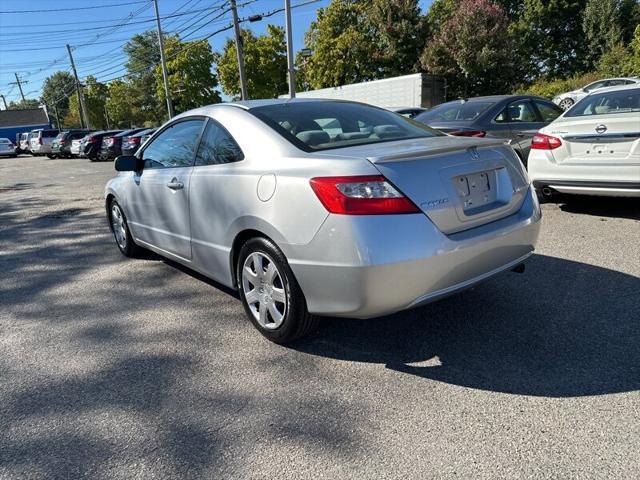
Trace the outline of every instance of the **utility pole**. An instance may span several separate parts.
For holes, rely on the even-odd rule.
[[[296,87],[295,82],[295,70],[293,54],[292,29],[291,8],[290,0],[285,0],[286,22],[287,44],[288,79],[289,87],[289,98],[295,98],[295,91]]]
[[[16,83],[18,86],[21,96],[23,102],[25,101],[25,97],[23,91],[20,79],[19,78],[17,73],[14,73],[16,79]]]
[[[0,95],[0,96],[2,99],[4,105],[4,109],[6,110],[8,109],[5,96],[4,95]]]
[[[72,54],[71,48],[68,43],[66,46],[68,52],[73,73],[75,78],[76,84],[76,91],[78,96],[79,108],[81,123],[82,128],[90,128],[89,124],[88,117],[85,105],[83,92],[81,84],[78,77],[75,65]]]
[[[58,110],[57,103],[54,103],[54,109],[56,120],[56,127],[59,129],[61,129],[61,124]]]
[[[164,53],[163,37],[160,20],[158,5],[157,0],[153,0],[154,4],[156,19],[157,27],[157,31],[160,53],[161,62],[167,107],[169,118],[170,120],[174,115],[174,111],[170,93],[169,86],[168,76]]]
[[[245,73],[243,53],[243,43],[238,20],[236,0],[230,0],[230,6],[232,13],[235,36],[239,74],[241,93],[241,100],[248,100],[248,96]]]

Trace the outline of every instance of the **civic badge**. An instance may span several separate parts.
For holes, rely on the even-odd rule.
[[[470,147],[468,150],[469,153],[472,159],[472,160],[476,161],[480,159],[480,157],[476,147]]]
[[[606,132],[607,131],[607,127],[603,124],[600,124],[596,126],[595,130],[598,134],[602,134]]]

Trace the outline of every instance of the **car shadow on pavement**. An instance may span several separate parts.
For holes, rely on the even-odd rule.
[[[536,396],[571,397],[634,391],[640,389],[640,278],[604,268],[535,254],[527,263],[527,271],[521,275],[508,272],[470,290],[415,310],[371,320],[326,319],[316,336],[298,343],[292,348],[314,355],[352,361],[379,363],[394,371],[460,386],[497,392]]]
[[[569,213],[597,216],[605,218],[622,218],[634,220],[640,220],[640,198],[610,197],[583,196],[571,195],[561,195],[551,201],[557,204],[562,211]]]

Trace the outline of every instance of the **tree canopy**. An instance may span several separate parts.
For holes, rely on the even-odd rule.
[[[268,25],[266,34],[257,36],[247,29],[242,31],[247,89],[250,98],[273,98],[288,92],[287,77],[287,61],[286,54],[285,33],[283,29],[272,25]],[[241,91],[239,79],[236,44],[232,39],[227,39],[222,52],[214,56],[223,92],[231,97],[240,98]]]

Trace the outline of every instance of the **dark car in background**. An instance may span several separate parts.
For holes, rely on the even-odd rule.
[[[98,155],[98,159],[103,161],[115,159],[118,156],[122,155],[122,147],[123,139],[146,129],[144,128],[136,128],[119,132],[117,134],[104,137],[102,143],[100,151]]]
[[[70,130],[61,131],[52,142],[51,153],[52,157],[56,158],[60,157],[65,158],[71,158],[72,156],[71,149],[72,141],[83,137],[92,132],[86,129],[72,129]]]
[[[122,155],[133,155],[137,150],[158,128],[150,128],[138,132],[134,134],[124,137],[122,141],[121,152]]]
[[[418,115],[422,113],[429,111],[427,108],[417,107],[394,107],[388,109],[392,111],[408,118],[414,118]]]
[[[80,156],[88,158],[92,161],[96,161],[101,150],[102,142],[103,138],[112,136],[122,132],[122,130],[110,130],[106,131],[98,131],[84,137],[84,142],[81,146],[80,151]]]
[[[503,138],[511,145],[525,165],[531,146],[531,141],[539,129],[543,128],[563,113],[559,107],[550,101],[540,97],[525,95],[501,95],[480,97],[451,101],[436,106],[427,112],[418,115],[413,119],[448,134],[458,136]]]

